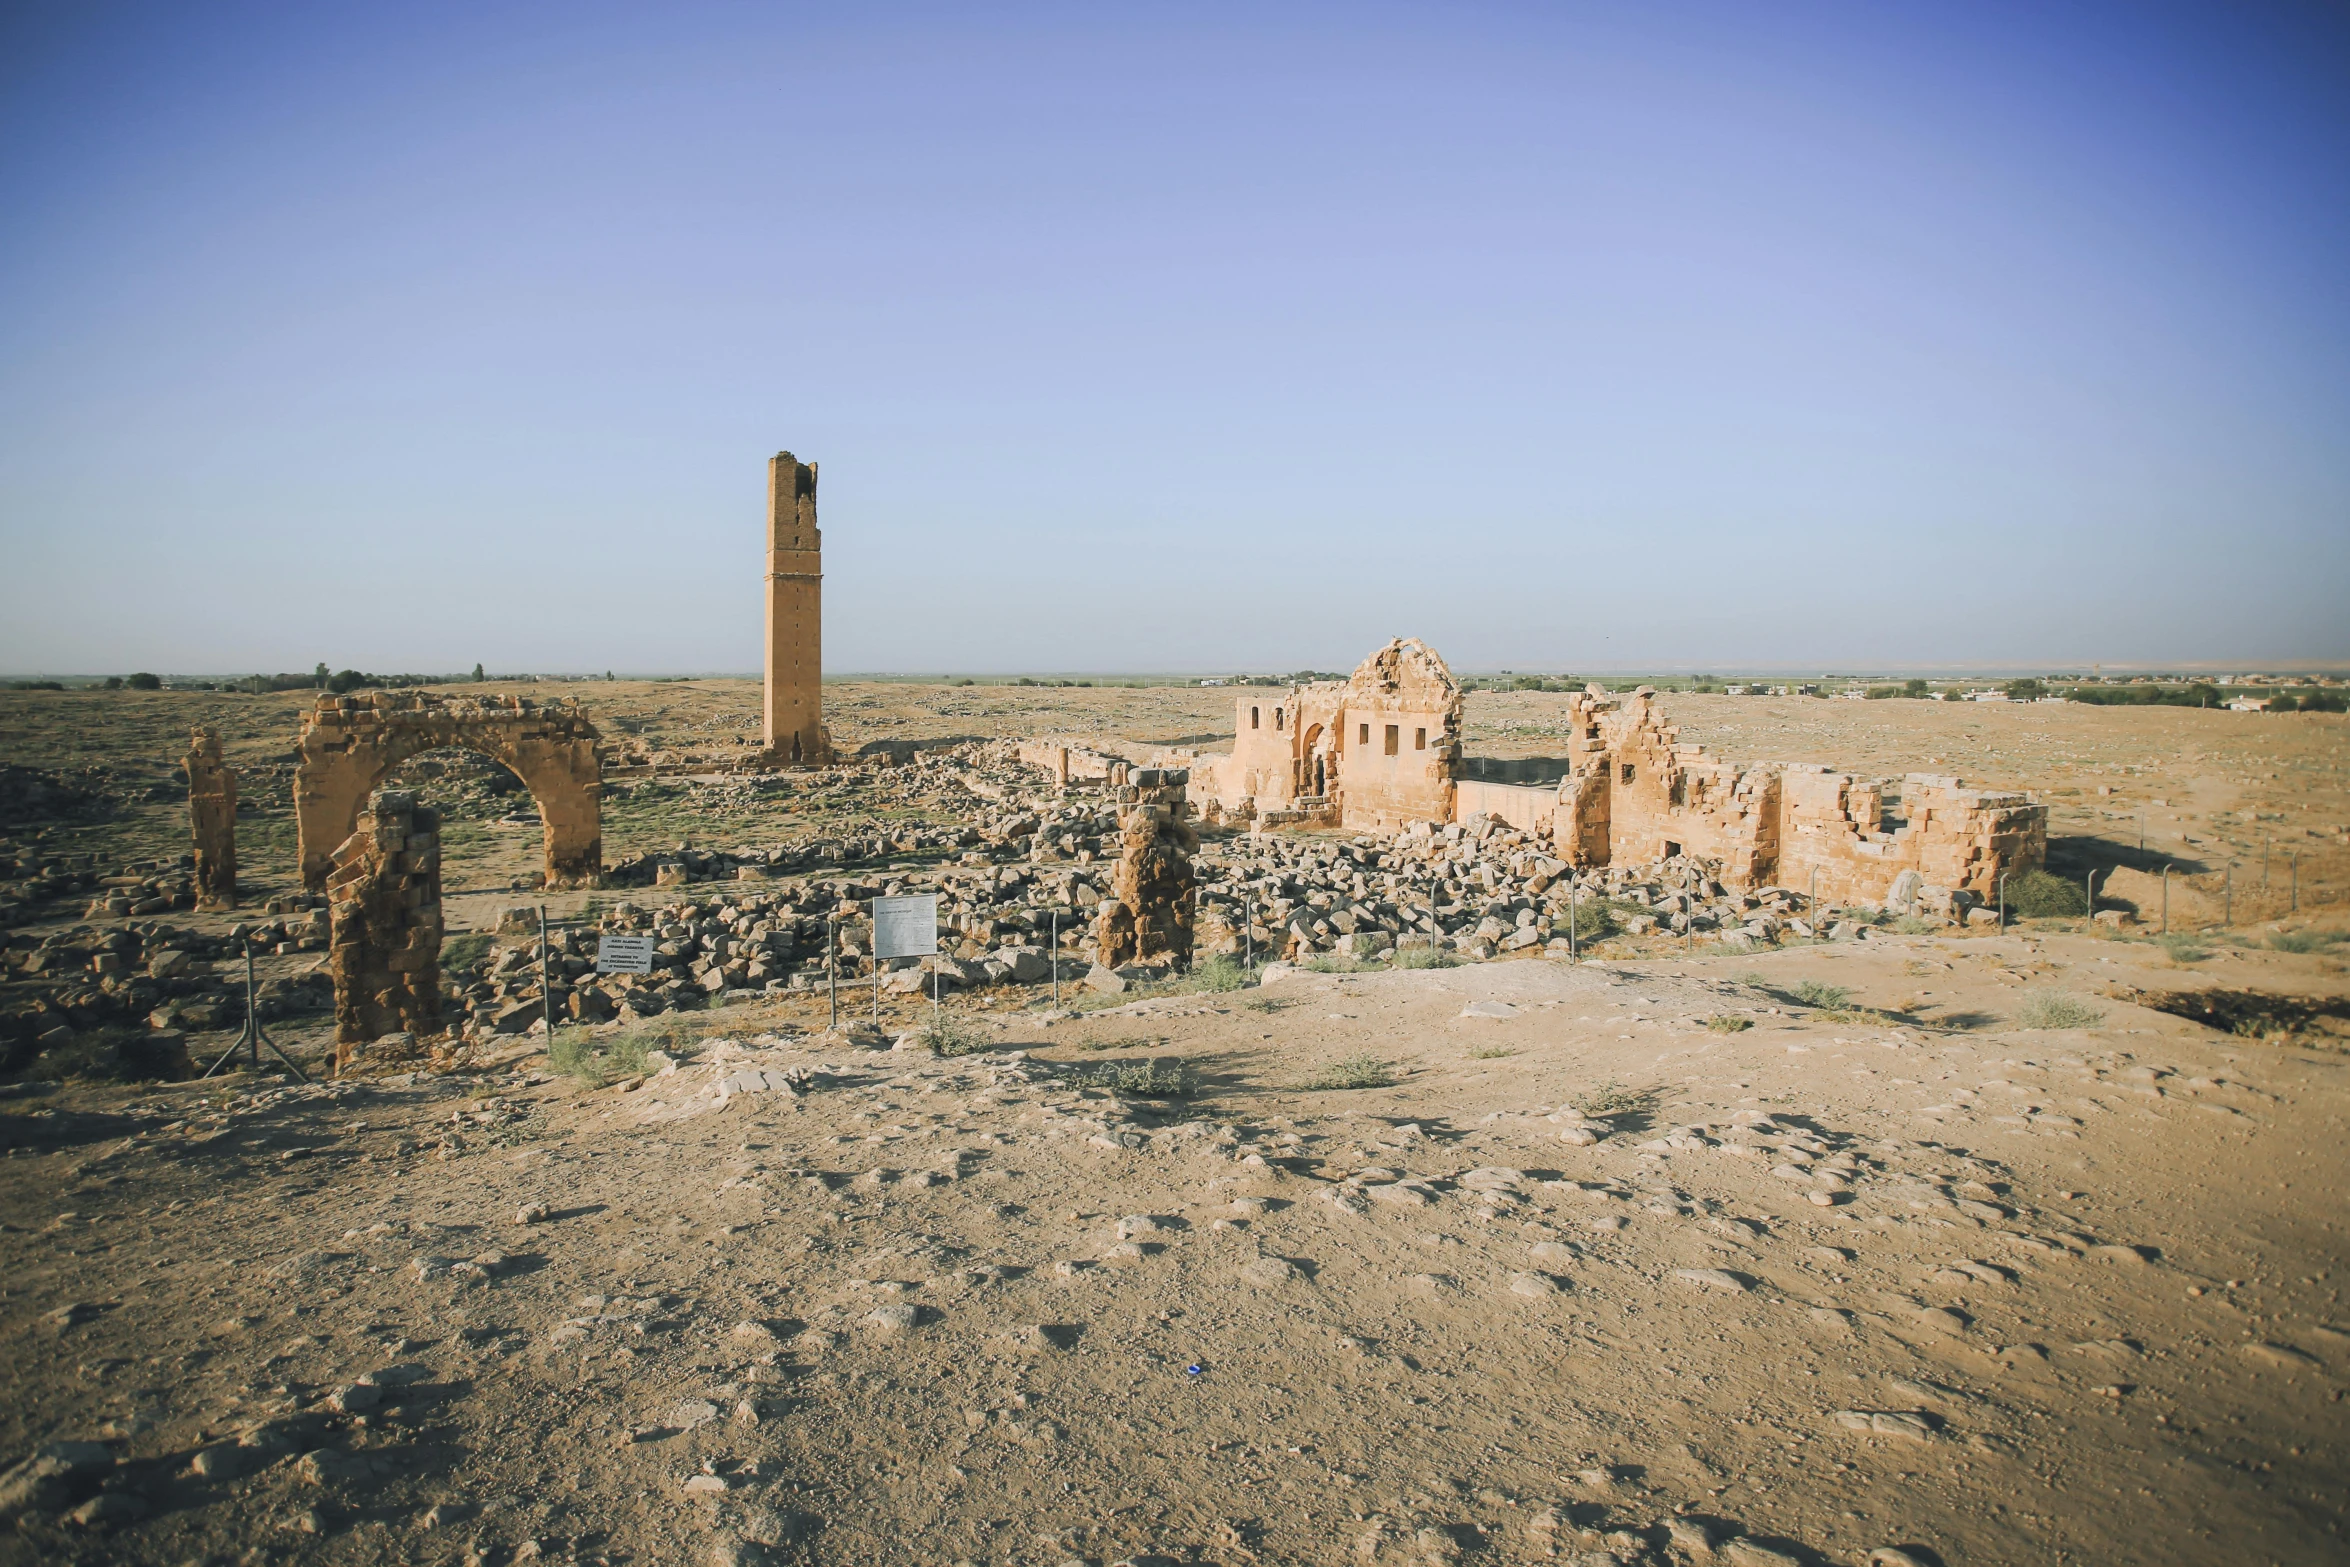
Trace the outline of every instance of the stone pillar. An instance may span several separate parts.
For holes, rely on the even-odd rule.
[[[781,763],[821,763],[830,760],[830,746],[821,711],[821,540],[816,511],[817,467],[782,451],[771,460],[766,573],[766,645],[764,705],[764,744],[769,760]]]
[[[351,836],[336,849],[327,885],[331,910],[330,968],[335,988],[337,1065],[340,1070],[359,1053],[357,1047],[391,1032],[433,1035],[442,1029],[439,957],[442,934],[440,859],[437,812],[418,805],[411,790],[379,790],[370,797]]]
[[[194,729],[186,762],[194,853],[197,906],[203,909],[227,909],[236,904],[237,860],[235,837],[236,787],[233,772],[226,766],[216,730],[206,727]]]
[[[1133,769],[1118,790],[1122,854],[1112,876],[1112,893],[1104,902],[1094,932],[1099,963],[1113,969],[1130,962],[1163,960],[1188,961],[1193,951],[1196,875],[1189,857],[1199,840],[1187,821],[1187,770]]]

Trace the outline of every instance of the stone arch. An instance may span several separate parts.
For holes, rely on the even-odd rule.
[[[538,806],[545,843],[547,886],[594,886],[601,875],[601,738],[582,712],[568,702],[543,706],[524,698],[452,701],[436,693],[374,692],[350,696],[322,696],[304,723],[294,790],[302,879],[311,890],[323,889],[336,848],[355,831],[363,804],[397,765],[423,752],[450,747],[475,751],[502,763],[520,778]]]

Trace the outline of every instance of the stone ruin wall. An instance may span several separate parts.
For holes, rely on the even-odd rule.
[[[237,793],[234,775],[225,762],[217,731],[203,726],[193,731],[186,761],[195,871],[196,906],[200,909],[218,910],[234,907],[237,900],[236,810]]]
[[[1196,875],[1190,856],[1198,847],[1198,837],[1188,823],[1187,776],[1184,772],[1135,768],[1117,792],[1122,852],[1111,877],[1111,895],[1100,905],[1094,929],[1097,959],[1104,968],[1116,969],[1130,963],[1188,962],[1193,951]]]
[[[333,852],[327,886],[330,905],[329,971],[334,983],[338,1071],[349,1064],[363,1045],[391,1033],[434,1034],[441,1030],[440,951],[443,931],[438,815],[405,790],[382,790],[369,797],[354,831]]]
[[[1932,885],[1989,901],[2000,874],[2039,867],[2046,853],[2046,809],[2022,794],[1967,789],[1955,778],[1910,774],[1900,790],[1906,821],[1888,829],[1880,787],[1813,764],[1734,764],[1679,740],[1648,687],[1622,698],[1591,686],[1570,704],[1568,757],[1556,762],[1492,763],[1462,761],[1460,693],[1443,661],[1422,643],[1398,640],[1375,653],[1348,679],[1238,697],[1234,750],[1196,762],[1211,824],[1318,825],[1393,832],[1415,821],[1464,822],[1483,815],[1550,838],[1560,859],[1579,868],[1692,856],[1716,862],[1724,884],[1743,889],[1772,883],[1807,890],[1815,868],[1823,899],[1881,902],[1906,870]],[[1318,758],[1334,781],[1330,808],[1306,809]],[[1520,782],[1509,774],[1555,770],[1556,782]],[[1397,756],[1385,751],[1390,724],[1396,726]],[[1414,744],[1426,719],[1426,750]]]
[[[1015,754],[1018,763],[1052,774],[1057,782],[1065,786],[1073,782],[1097,782],[1115,785],[1131,764],[1125,758],[1101,751],[1074,740],[1053,737],[1019,742]]]
[[[1462,694],[1441,657],[1417,639],[1395,639],[1372,654],[1344,682],[1315,682],[1270,695],[1254,691],[1235,699],[1236,742],[1230,755],[1199,758],[1196,769],[1211,822],[1260,820],[1275,825],[1319,819],[1326,813],[1303,803],[1328,799],[1336,815],[1330,824],[1357,830],[1394,831],[1415,820],[1451,820],[1461,735]]]
[[[447,747],[477,750],[508,766],[529,789],[541,817],[548,887],[596,886],[601,875],[601,738],[582,710],[569,703],[540,704],[528,698],[451,699],[435,692],[377,692],[344,696],[322,695],[303,725],[294,791],[303,882],[314,891],[324,887],[335,849],[355,830],[365,801],[400,763],[422,752]]]
[[[1562,784],[1554,841],[1561,858],[1576,866],[1647,862],[1682,853],[1720,862],[1723,883],[1741,889],[1770,883],[1808,892],[1817,869],[1819,895],[1831,901],[1882,901],[1904,871],[1915,871],[1926,883],[1990,901],[2000,873],[2036,868],[2046,859],[2046,809],[2022,794],[1967,789],[1955,778],[1916,774],[1906,777],[1901,794],[1908,820],[1892,831],[1882,825],[1884,798],[1878,786],[1812,763],[1741,767],[1714,758],[1701,747],[1681,744],[1646,688],[1623,701],[1592,688],[1574,700],[1572,726],[1584,747]]]

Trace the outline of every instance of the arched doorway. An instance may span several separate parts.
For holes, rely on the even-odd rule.
[[[373,692],[341,697],[323,696],[305,721],[294,789],[302,878],[313,891],[323,889],[334,851],[355,829],[362,804],[396,766],[424,752],[448,749],[478,752],[502,764],[520,780],[539,808],[548,887],[595,885],[601,875],[601,738],[583,714],[567,703],[542,707],[525,699],[453,702],[435,693]]]

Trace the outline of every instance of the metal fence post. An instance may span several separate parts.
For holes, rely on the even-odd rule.
[[[554,999],[551,984],[547,915],[545,905],[538,907],[539,927],[539,963],[542,993],[542,1013],[550,1059],[553,1053],[556,1028]]]

